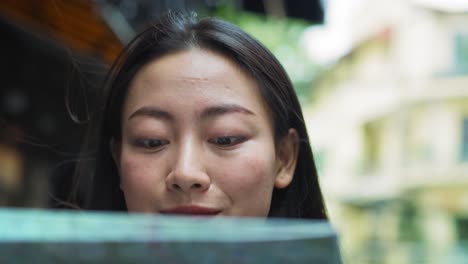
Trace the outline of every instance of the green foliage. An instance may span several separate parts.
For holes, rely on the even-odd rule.
[[[277,19],[256,14],[237,10],[228,2],[224,5],[217,8],[213,15],[221,18],[237,25],[257,39],[269,49],[279,60],[287,72],[293,83],[297,93],[302,103],[306,103],[311,84],[316,75],[317,70],[317,66],[307,59],[304,49],[301,46],[300,39],[303,32],[310,24],[304,21],[295,19]]]

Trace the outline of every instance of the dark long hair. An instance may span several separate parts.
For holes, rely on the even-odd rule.
[[[146,64],[164,55],[196,47],[213,51],[223,55],[234,62],[247,74],[256,81],[261,95],[273,118],[275,141],[287,135],[289,128],[296,128],[300,139],[297,165],[291,185],[283,189],[274,189],[269,216],[273,217],[326,219],[326,213],[310,145],[300,105],[290,80],[280,63],[263,45],[235,25],[215,18],[206,18],[199,21],[194,14],[183,14],[171,12],[161,18],[154,24],[135,37],[122,52],[111,68],[107,77],[89,128],[88,134],[83,146],[83,156],[75,171],[78,181],[78,186],[73,193],[74,201],[79,203],[82,208],[96,210],[127,210],[123,194],[119,187],[119,175],[110,150],[110,139],[121,140],[121,112],[130,82],[137,72]]]

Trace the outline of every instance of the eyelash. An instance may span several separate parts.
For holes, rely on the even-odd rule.
[[[222,137],[216,137],[208,140],[209,143],[216,145],[222,148],[226,148],[234,146],[246,141],[246,137],[240,136],[224,136]],[[171,143],[167,140],[161,139],[136,139],[133,144],[138,147],[139,147],[150,150],[154,149],[158,149],[165,145]],[[230,142],[226,142],[227,139]]]
[[[161,147],[167,144],[169,144],[169,142],[168,140],[156,139],[138,139],[134,141],[134,145],[138,147],[141,147],[147,149],[156,149]]]
[[[222,137],[218,137],[208,140],[208,142],[216,145],[222,147],[229,147],[234,146],[243,142],[247,139],[246,138],[242,136],[226,136]],[[219,140],[224,140],[229,139],[230,141],[230,142],[226,144],[225,142],[219,142]]]

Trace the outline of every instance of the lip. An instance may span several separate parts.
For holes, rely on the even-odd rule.
[[[207,207],[192,205],[183,205],[185,206],[180,206],[160,211],[161,214],[188,215],[205,216],[213,216],[218,214],[222,211],[221,210]]]

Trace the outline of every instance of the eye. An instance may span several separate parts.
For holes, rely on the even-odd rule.
[[[237,136],[226,136],[224,137],[217,137],[209,140],[207,141],[211,143],[222,147],[227,147],[236,145],[246,140],[246,138],[245,137]]]
[[[160,147],[169,143],[169,141],[168,140],[156,139],[136,139],[134,143],[137,147],[141,147],[147,149],[155,149]]]

